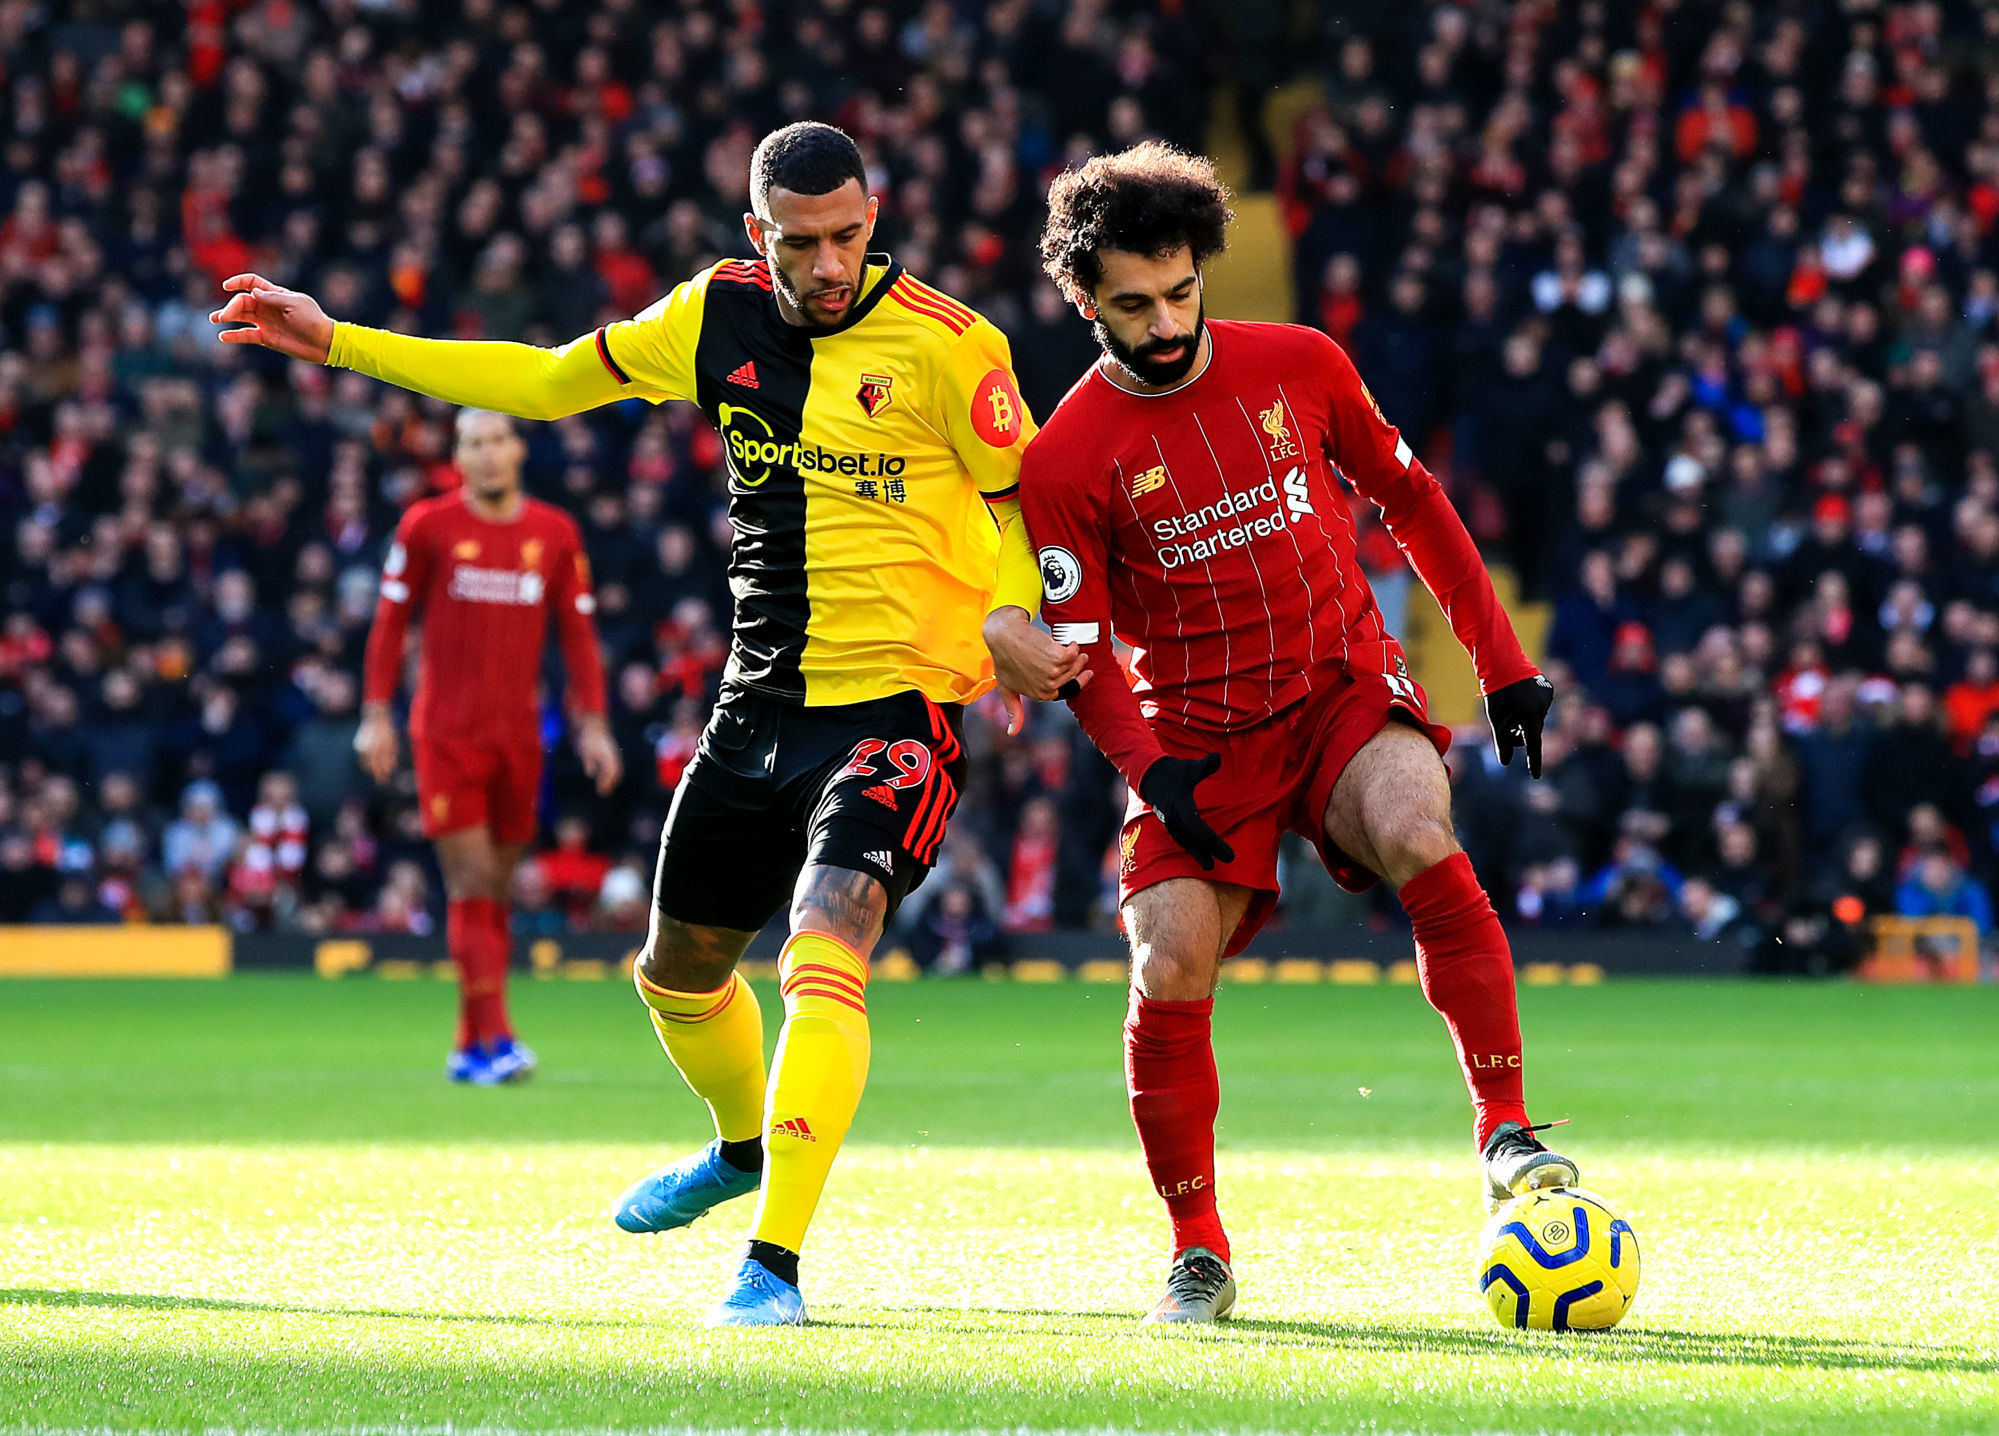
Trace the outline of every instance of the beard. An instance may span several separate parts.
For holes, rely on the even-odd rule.
[[[842,285],[824,286],[808,294],[803,292],[786,274],[773,257],[768,264],[775,290],[798,313],[805,318],[808,328],[829,328],[844,321],[853,310],[857,286]],[[825,292],[827,288],[849,290],[849,303],[838,314],[828,318],[807,307],[810,300]]]
[[[1142,383],[1156,387],[1172,385],[1184,379],[1191,370],[1198,355],[1205,325],[1204,301],[1198,312],[1195,325],[1189,334],[1167,341],[1151,339],[1137,346],[1128,345],[1118,338],[1101,317],[1090,322],[1101,349]],[[1157,356],[1161,351],[1177,347],[1183,351],[1177,357],[1161,361]]]

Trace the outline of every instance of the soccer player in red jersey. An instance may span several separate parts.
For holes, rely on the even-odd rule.
[[[1510,949],[1491,904],[1453,836],[1444,753],[1450,730],[1433,723],[1359,566],[1342,478],[1372,503],[1440,604],[1477,668],[1502,761],[1521,746],[1538,778],[1542,725],[1554,692],[1521,649],[1473,543],[1437,482],[1381,413],[1343,350],[1307,327],[1203,320],[1202,264],[1224,247],[1228,196],[1207,162],[1149,142],[1070,170],[1054,183],[1042,247],[1047,270],[1094,326],[1104,357],[1067,395],[1026,453],[1020,480],[1025,517],[1043,569],[1044,611],[1058,640],[1084,646],[1097,679],[1071,700],[1083,728],[1128,779],[1134,796],[1121,837],[1120,900],[1134,960],[1125,1042],[1129,1099],[1150,1174],[1171,1215],[1174,1261],[1153,1321],[1205,1321],[1226,1317],[1236,1298],[1227,1238],[1217,1212],[1213,1126],[1220,1094],[1209,1029],[1220,962],[1242,949],[1276,905],[1278,841],[1287,829],[1307,836],[1342,886],[1358,891],[1385,877],[1412,919],[1422,991],[1450,1028],[1471,1094],[1486,1200],[1577,1180],[1575,1164],[1544,1149],[1527,1120]],[[1111,649],[1113,630],[1133,648],[1129,683]]]
[[[485,1085],[522,1080],[533,1071],[535,1056],[514,1038],[504,1001],[511,946],[507,901],[514,868],[534,831],[543,757],[536,697],[548,619],[554,615],[562,651],[579,755],[601,793],[619,781],[622,761],[606,722],[604,673],[591,615],[595,604],[580,532],[569,514],[522,493],[523,443],[506,415],[467,409],[458,414],[454,457],[464,481],[460,490],[414,503],[404,514],[384,566],[376,617],[365,652],[363,716],[355,739],[356,752],[378,782],[395,772],[399,748],[390,708],[401,675],[405,636],[413,615],[422,616],[419,679],[409,722],[424,831],[435,843],[447,893],[447,945],[459,979],[461,1017],[446,1073],[452,1081]]]

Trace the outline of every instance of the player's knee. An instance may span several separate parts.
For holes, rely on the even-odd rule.
[[[883,931],[887,917],[888,895],[885,885],[868,873],[816,863],[802,871],[790,911],[792,931],[817,931],[831,936],[866,956]]]
[[[637,970],[647,984],[675,992],[711,992],[725,985],[734,970],[738,954],[698,930],[659,915],[636,959]]]
[[[1440,815],[1424,813],[1404,813],[1377,825],[1373,837],[1383,876],[1397,886],[1456,853],[1460,849],[1448,819]]]
[[[1132,981],[1144,996],[1159,1001],[1200,1001],[1212,995],[1216,984],[1218,964],[1214,954],[1200,952],[1181,938],[1152,939],[1135,938],[1132,945]]]
[[[454,899],[502,899],[507,895],[498,889],[497,876],[492,864],[474,860],[462,860],[444,869],[444,878],[447,894]]]

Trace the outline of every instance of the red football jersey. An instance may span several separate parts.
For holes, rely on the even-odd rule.
[[[1493,593],[1482,559],[1440,486],[1380,412],[1348,357],[1328,336],[1301,326],[1209,321],[1213,353],[1206,369],[1176,390],[1157,395],[1132,395],[1094,368],[1065,398],[1024,455],[1020,498],[1044,576],[1044,613],[1059,639],[1107,648],[1091,662],[1098,676],[1074,704],[1092,738],[1134,783],[1160,751],[1142,717],[1197,728],[1229,731],[1261,722],[1323,684],[1357,671],[1407,683],[1356,554],[1357,539],[1339,477],[1381,509],[1385,524],[1442,605],[1488,691],[1535,673]],[[1107,651],[1112,630],[1133,648],[1134,686],[1128,690]]]
[[[489,522],[471,512],[462,490],[415,503],[405,512],[384,566],[377,612],[365,655],[364,698],[388,702],[397,690],[407,624],[420,611],[423,623],[418,682],[410,723],[413,739],[469,733],[532,739],[536,729],[538,680],[549,615],[556,619],[567,676],[569,707],[580,714],[602,713],[605,701],[603,668],[592,621],[595,605],[587,560],[574,519],[558,508],[528,497],[511,522]]]

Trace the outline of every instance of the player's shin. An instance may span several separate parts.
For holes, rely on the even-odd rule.
[[[746,1170],[745,1153],[728,1151],[730,1146],[757,1142],[761,1134],[766,1081],[761,1008],[753,992],[735,972],[719,990],[701,993],[678,992],[650,983],[636,967],[633,979],[664,1049],[691,1089],[709,1106],[718,1136],[736,1166]]]
[[[512,936],[508,906],[503,899],[488,899],[481,912],[482,926],[478,963],[481,987],[489,1004],[486,1021],[489,1030],[484,1040],[491,1042],[512,1038],[513,1032],[507,1006],[507,991],[512,953]]]
[[[455,1046],[460,1052],[476,1044],[488,1044],[508,1034],[505,1006],[505,967],[495,971],[494,934],[496,923],[504,933],[505,911],[489,897],[453,898],[447,904],[446,944],[458,978],[460,1002],[459,1024]]]
[[[1195,1001],[1160,1001],[1145,996],[1133,987],[1123,1032],[1130,1107],[1152,1182],[1168,1207],[1174,1253],[1203,1246],[1227,1262],[1231,1250],[1218,1214],[1215,1187],[1214,1127],[1219,1105],[1219,1086],[1211,1039],[1212,998]]]
[[[866,1082],[872,1049],[865,1000],[867,961],[860,953],[834,937],[810,931],[793,934],[780,957],[780,973],[787,1015],[775,1055],[766,1116],[766,1170],[754,1227],[754,1241],[796,1253],[800,1248],[834,1158],[851,1123]]]
[[[1523,1096],[1521,1042],[1510,946],[1495,911],[1464,853],[1458,851],[1403,884],[1398,894],[1412,922],[1419,977],[1425,998],[1443,1016],[1452,1036],[1475,1110],[1475,1144],[1482,1149],[1496,1127],[1505,1122],[1528,1123]]]

